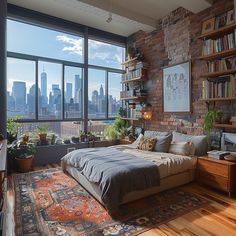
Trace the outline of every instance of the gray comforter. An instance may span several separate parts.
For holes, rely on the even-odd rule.
[[[91,182],[98,184],[101,191],[101,198],[109,212],[116,211],[122,199],[125,194],[137,190],[144,190],[144,189],[160,185],[160,178],[158,166],[151,162],[134,156],[134,155],[123,153],[123,148],[120,146],[107,148],[93,148],[76,150],[68,154],[61,160],[68,165],[71,165],[75,167]]]

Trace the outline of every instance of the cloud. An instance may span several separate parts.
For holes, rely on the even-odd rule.
[[[112,64],[110,65],[116,64],[120,65],[121,62],[122,64],[122,60],[123,48],[115,46],[114,45],[101,42],[93,40],[89,40],[89,59],[92,60],[98,60],[103,61],[102,63],[103,65],[107,65]],[[71,54],[76,54],[82,56],[83,54],[83,39],[81,38],[77,39],[69,36],[67,35],[59,35],[55,38],[59,41],[64,43],[62,51],[68,52]]]
[[[66,52],[69,52],[71,54],[77,54],[81,56],[83,55],[83,42],[82,38],[77,39],[70,37],[69,37],[65,35],[58,35],[56,38],[57,40],[69,45],[70,46],[64,46],[62,50]]]

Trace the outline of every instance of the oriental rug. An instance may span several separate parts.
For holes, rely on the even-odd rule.
[[[169,221],[203,206],[207,201],[199,196],[182,190],[178,188],[163,192],[122,206],[115,220],[110,216],[102,205],[71,177],[62,172],[60,168],[41,170],[23,174],[17,174],[12,176],[12,181],[14,186],[16,197],[16,235],[41,235],[50,236],[54,235],[67,236],[92,236],[137,235],[161,224]]]

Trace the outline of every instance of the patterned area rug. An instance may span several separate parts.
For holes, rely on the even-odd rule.
[[[200,207],[207,203],[204,199],[196,195],[177,189],[170,190],[150,197],[127,204],[121,207],[118,218],[114,221],[101,204],[100,204],[82,187],[73,179],[63,173],[60,168],[55,168],[42,171],[37,171],[25,174],[18,174],[13,176],[13,180],[16,193],[16,231],[17,235],[37,235],[84,236],[92,236],[137,235],[154,227]]]

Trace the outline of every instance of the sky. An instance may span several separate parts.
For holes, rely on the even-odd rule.
[[[19,22],[8,20],[7,23],[7,50],[10,52],[14,52],[45,57],[80,63],[83,63],[83,38],[81,37],[30,25]],[[124,57],[124,49],[120,47],[89,39],[89,64],[104,66],[120,69],[122,68],[120,64]],[[32,85],[35,78],[35,63],[31,61],[8,58],[7,74],[8,82],[8,91],[11,91],[13,81],[23,81],[27,82],[27,93]],[[43,69],[47,74],[48,82],[48,95],[52,84],[60,84],[61,88],[62,70],[62,66],[58,64],[39,61],[39,74],[43,73]],[[94,89],[99,90],[101,83],[104,83],[105,79],[104,71],[89,69],[89,99],[91,99],[91,94]],[[109,86],[110,93],[112,93],[114,97],[119,98],[120,88],[120,82],[116,80],[121,78],[119,74],[110,73],[108,77],[112,77]],[[74,69],[67,69],[66,80],[73,82],[74,80],[75,71],[79,71],[82,77],[82,70],[78,68]]]

